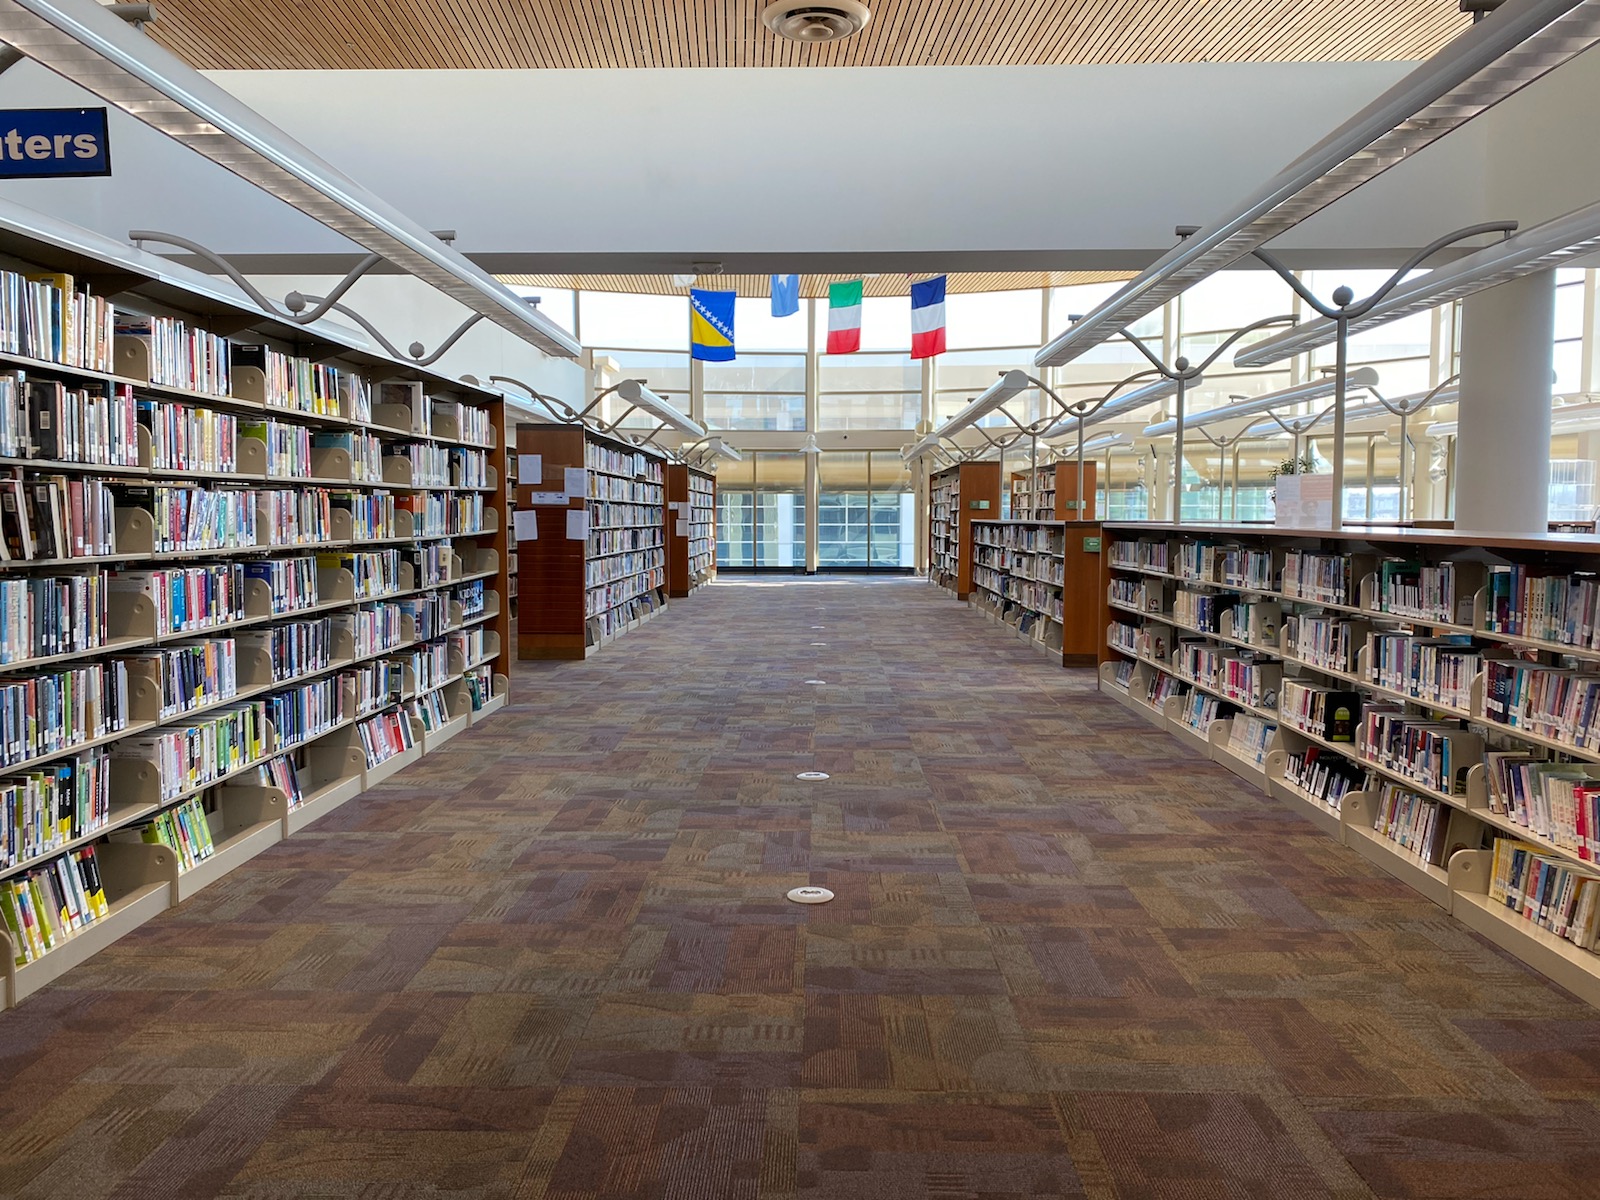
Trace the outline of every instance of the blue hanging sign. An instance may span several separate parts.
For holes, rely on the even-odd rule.
[[[60,108],[0,110],[0,178],[38,178],[80,176],[109,176],[111,171],[106,108]]]

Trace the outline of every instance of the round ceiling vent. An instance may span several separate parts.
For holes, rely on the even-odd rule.
[[[848,38],[865,27],[870,19],[869,8],[858,0],[776,0],[763,10],[762,19],[767,28],[779,36],[804,43],[825,43]]]

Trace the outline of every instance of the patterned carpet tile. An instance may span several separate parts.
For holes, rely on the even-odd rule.
[[[27,1200],[1022,1200],[1600,1200],[1600,1017],[1356,855],[1096,693],[1094,672],[1062,670],[918,580],[757,580],[718,583],[582,664],[519,664],[508,709],[115,944],[0,1019],[0,1195]],[[783,894],[802,883],[833,889],[832,904],[799,907]]]

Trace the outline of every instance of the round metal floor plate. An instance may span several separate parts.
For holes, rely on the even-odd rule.
[[[817,771],[806,771],[797,774],[796,778],[803,781],[827,781],[830,777],[828,773]]]
[[[787,898],[791,901],[802,904],[820,904],[828,902],[834,899],[834,892],[825,888],[810,886],[804,886],[790,890],[787,894]]]

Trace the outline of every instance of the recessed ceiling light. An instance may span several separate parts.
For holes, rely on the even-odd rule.
[[[767,28],[779,36],[804,43],[826,43],[848,38],[863,29],[870,20],[870,10],[858,0],[776,0],[763,10],[762,19]]]

